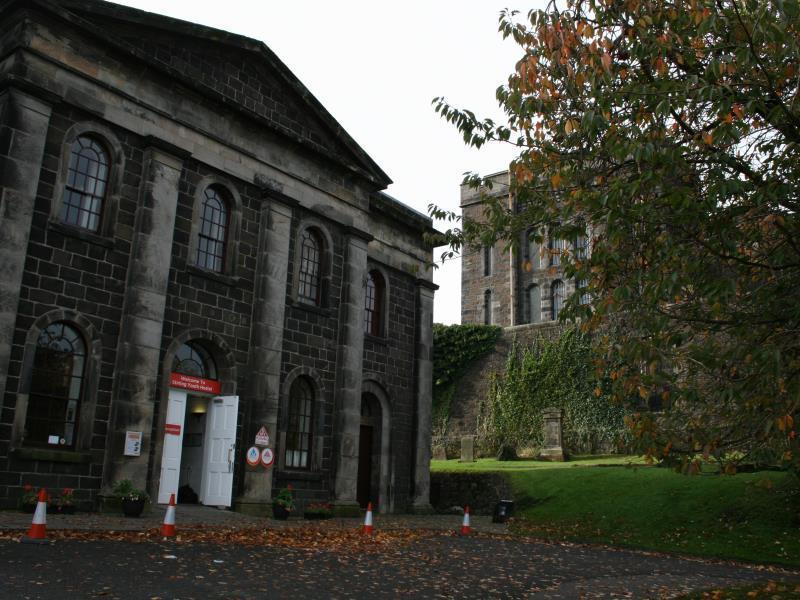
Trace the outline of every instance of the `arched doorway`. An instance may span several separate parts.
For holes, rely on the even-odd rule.
[[[191,494],[203,504],[219,506],[231,506],[238,404],[238,396],[223,396],[218,366],[210,350],[211,346],[202,340],[192,339],[181,343],[174,352],[169,369],[169,385],[162,442],[160,474],[158,485],[158,503],[167,503],[172,494],[179,498],[179,489],[185,498]]]
[[[359,443],[359,460],[357,484],[357,501],[362,508],[366,507],[369,502],[373,502],[373,509],[378,510],[380,498],[382,431],[382,421],[381,406],[377,397],[370,393],[363,393],[361,407],[361,419]]]

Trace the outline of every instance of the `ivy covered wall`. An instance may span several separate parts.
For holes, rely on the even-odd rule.
[[[553,406],[563,408],[565,412],[564,442],[568,451],[575,453],[612,451],[625,433],[622,408],[608,402],[607,380],[595,373],[589,340],[567,325],[556,323],[544,323],[501,329],[478,325],[448,326],[434,325],[434,422],[433,441],[434,455],[441,457],[444,452],[450,458],[459,456],[460,438],[465,435],[476,435],[476,452],[480,455],[494,455],[501,444],[513,445],[518,452],[533,453],[541,442],[542,409]]]

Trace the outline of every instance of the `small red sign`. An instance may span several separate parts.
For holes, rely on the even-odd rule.
[[[167,423],[165,426],[165,433],[172,435],[181,435],[181,424],[171,424]]]
[[[185,389],[192,391],[202,392],[214,394],[219,394],[221,389],[220,382],[216,380],[211,380],[202,378],[173,372],[170,378],[170,387]]]
[[[267,468],[271,467],[274,461],[274,454],[272,450],[268,448],[264,448],[261,452],[261,462],[263,467]]]

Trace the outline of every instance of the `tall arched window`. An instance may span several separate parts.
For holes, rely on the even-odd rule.
[[[187,342],[180,347],[173,358],[171,370],[173,372],[208,379],[214,380],[218,379],[216,364],[212,356],[202,345],[192,342]]]
[[[550,258],[549,262],[551,266],[559,266],[561,263],[561,255],[565,249],[565,240],[557,237],[555,230],[551,229],[548,236],[548,246]]]
[[[577,235],[575,241],[575,255],[576,259],[581,260],[585,260],[588,256],[588,236],[584,233],[580,233],[582,234]]]
[[[539,246],[534,237],[536,231],[532,228],[526,231],[523,248],[525,260],[530,264],[530,270],[535,270],[540,268]]]
[[[529,287],[527,291],[528,317],[528,323],[536,323],[541,321],[541,294],[539,285],[534,284]]]
[[[83,391],[86,357],[85,343],[79,332],[65,322],[56,322],[43,329],[37,341],[32,371],[24,438],[26,443],[37,445],[54,445],[62,447],[74,447],[76,439],[78,418]]]
[[[60,215],[61,222],[92,231],[99,230],[109,176],[109,161],[107,152],[98,141],[88,136],[78,136],[71,146],[70,161]]]
[[[588,279],[583,279],[576,282],[576,287],[580,295],[580,301],[579,299],[581,305],[586,305],[591,302],[591,298],[588,292]]]
[[[317,305],[321,304],[321,286],[322,252],[323,246],[320,236],[313,229],[305,229],[301,235],[299,276],[298,287],[298,299],[304,303]]]
[[[299,377],[291,385],[288,409],[288,425],[286,434],[285,455],[285,467],[306,469],[310,467],[310,462],[312,439],[312,427],[314,392],[312,385],[306,377]]]
[[[493,320],[492,309],[492,292],[488,289],[484,294],[484,324],[492,324]]]
[[[483,256],[484,276],[488,276],[492,275],[493,269],[493,246],[483,246]]]
[[[201,209],[196,261],[196,265],[201,268],[221,273],[224,269],[226,249],[230,212],[229,204],[225,199],[222,192],[215,187],[211,186],[205,189]]]
[[[365,295],[365,312],[364,317],[365,333],[376,336],[382,335],[383,313],[383,308],[385,289],[385,284],[383,276],[376,269],[368,273],[367,277]]]
[[[557,280],[552,283],[551,295],[552,320],[557,320],[563,307],[564,297],[564,282]]]

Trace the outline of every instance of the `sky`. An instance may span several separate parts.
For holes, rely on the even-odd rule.
[[[486,146],[479,150],[466,147],[458,131],[435,113],[430,100],[442,95],[451,103],[497,121],[504,118],[495,99],[495,89],[506,81],[522,51],[510,40],[503,40],[497,30],[499,13],[504,7],[527,12],[542,0],[530,0],[524,5],[509,4],[509,0],[408,0],[402,3],[377,0],[281,0],[226,0],[220,3],[174,0],[115,0],[119,3],[247,36],[267,44],[394,182],[386,192],[425,214],[430,203],[452,210],[458,210],[460,182],[467,171],[489,174],[506,169],[515,152],[510,145]],[[440,264],[433,277],[440,288],[435,297],[434,321],[444,323],[460,323],[460,258]],[[448,224],[435,223],[442,229]]]

